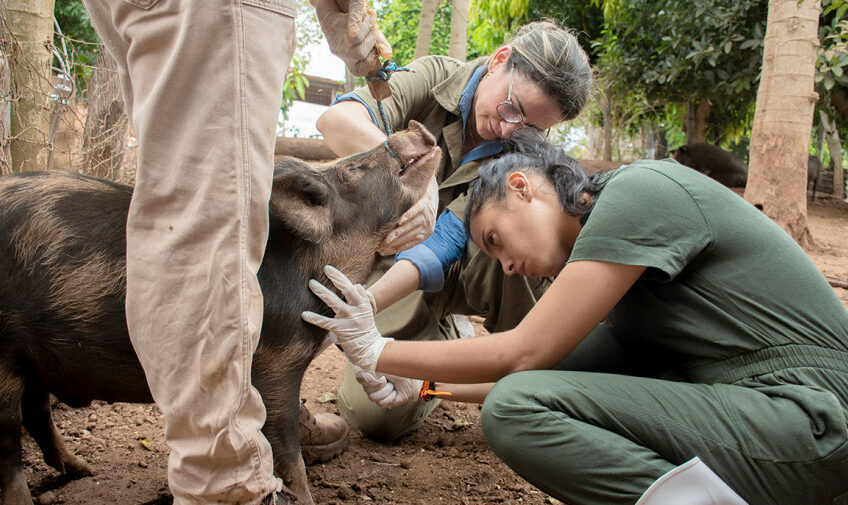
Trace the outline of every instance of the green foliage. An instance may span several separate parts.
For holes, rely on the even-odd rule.
[[[503,44],[505,40],[521,26],[532,21],[547,19],[574,30],[583,48],[590,55],[590,60],[594,63],[597,55],[593,51],[592,42],[600,36],[604,19],[602,9],[595,3],[601,0],[596,0],[592,2],[564,0],[473,0],[469,18],[473,28],[468,35],[487,55]]]
[[[306,89],[309,85],[308,79],[304,73],[306,62],[300,54],[296,53],[293,57],[290,65],[289,70],[283,85],[282,98],[282,105],[281,109],[284,120],[288,120],[288,112],[294,100],[302,100],[305,96]]]
[[[823,10],[820,22],[818,35],[821,44],[817,51],[817,59],[815,80],[816,90],[821,96],[817,106],[823,109],[830,117],[835,118],[842,138],[848,137],[848,116],[843,109],[841,113],[834,103],[840,100],[844,103],[848,94],[848,0],[822,0]]]
[[[421,0],[391,0],[377,8],[378,22],[380,27],[394,51],[393,60],[401,66],[412,61],[415,50],[420,16]],[[440,3],[436,10],[429,54],[436,54],[447,55],[449,49],[451,2],[446,0]],[[476,37],[470,36],[467,48],[467,59],[472,59],[487,52],[481,48]],[[473,34],[476,27],[469,17],[469,34]]]
[[[684,3],[671,0],[642,0],[616,4],[614,9],[608,9],[610,18],[597,45],[602,54],[599,64],[617,101],[633,100],[637,93],[660,111],[668,103],[683,104],[708,98],[712,109],[710,128],[714,141],[737,136],[750,125],[762,61],[762,51],[768,5],[766,0],[717,0],[688,2]]]
[[[72,72],[78,94],[83,94],[97,59],[99,38],[91,25],[89,17],[80,0],[64,0],[55,4],[54,13],[57,22],[64,36],[64,39],[56,32],[53,43],[60,53],[67,49],[69,63],[72,68]],[[53,66],[58,68],[62,67],[54,56]]]

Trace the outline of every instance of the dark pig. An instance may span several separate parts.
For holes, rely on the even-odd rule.
[[[680,146],[672,152],[673,158],[680,163],[707,175],[728,187],[745,187],[747,180],[747,165],[740,159],[734,155],[714,145],[703,143]]]
[[[21,427],[25,427],[39,445],[46,462],[60,472],[78,476],[92,474],[90,467],[66,448],[54,424],[48,397],[51,393],[71,407],[81,407],[96,399],[112,402],[152,402],[145,377],[131,346],[124,316],[125,280],[125,224],[133,188],[81,175],[50,173],[27,173],[0,178],[0,489],[5,505],[32,505],[32,500],[22,468]],[[303,310],[329,311],[307,288],[309,278],[323,279],[322,266],[333,263],[355,282],[363,282],[372,269],[378,245],[405,211],[421,197],[441,158],[433,136],[421,125],[412,121],[408,130],[391,136],[383,145],[316,170],[291,157],[276,164],[270,207],[270,235],[258,277],[265,300],[261,339],[253,361],[252,380],[266,404],[267,418],[263,431],[272,445],[276,472],[303,503],[312,504],[299,447],[299,395],[302,376],[325,337],[325,332],[300,320]]]
[[[812,184],[812,197],[814,201],[816,197],[816,189],[819,175],[822,171],[822,164],[818,157],[809,154],[808,163],[807,191],[809,191]]]

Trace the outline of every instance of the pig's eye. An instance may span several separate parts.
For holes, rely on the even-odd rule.
[[[339,172],[339,177],[343,183],[347,183],[355,180],[358,176],[358,168],[354,165],[344,165]]]

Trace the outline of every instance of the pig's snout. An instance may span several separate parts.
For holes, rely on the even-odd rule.
[[[389,138],[389,147],[397,156],[401,164],[401,177],[412,167],[418,165],[420,161],[436,156],[436,151],[439,151],[435,137],[421,124],[413,120],[409,124],[409,128],[405,131],[394,135]]]

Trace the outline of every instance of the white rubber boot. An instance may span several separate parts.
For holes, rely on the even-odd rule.
[[[691,460],[671,470],[654,482],[635,504],[637,505],[749,505],[704,463],[697,456]]]

